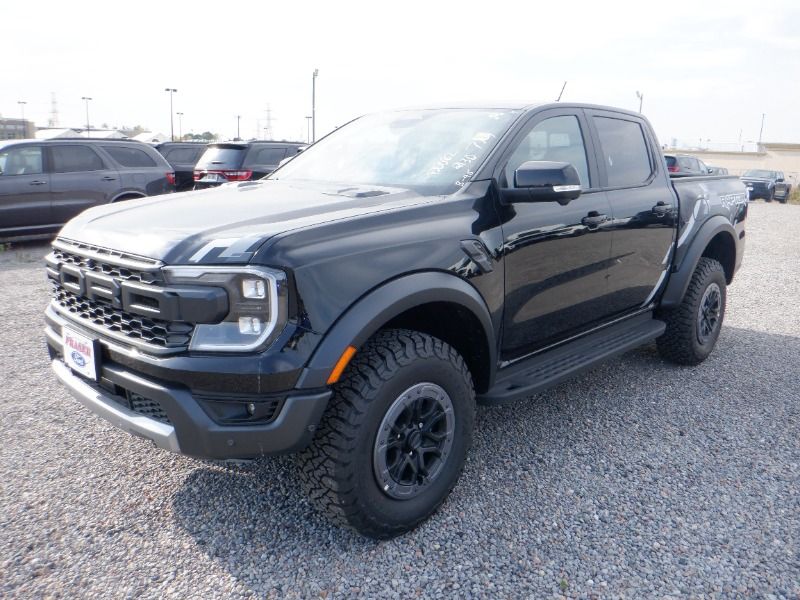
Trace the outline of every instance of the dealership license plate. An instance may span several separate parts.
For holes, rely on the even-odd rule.
[[[74,371],[84,376],[93,380],[97,380],[99,361],[97,356],[98,344],[95,340],[86,336],[64,327],[62,331],[63,354],[65,364]]]
[[[201,182],[217,182],[221,181],[221,179],[220,175],[216,174],[206,174],[201,180]]]

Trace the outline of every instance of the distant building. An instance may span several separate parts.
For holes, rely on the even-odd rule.
[[[95,129],[93,128],[89,130],[84,130],[79,133],[80,137],[98,138],[105,139],[125,139],[127,136],[123,133],[117,130]]]
[[[161,133],[147,132],[143,132],[131,138],[138,141],[150,143],[160,143],[170,140],[169,136],[167,136]]]
[[[78,132],[73,129],[59,128],[42,128],[37,130],[35,136],[36,139],[53,139],[62,138],[79,137]]]
[[[4,118],[0,118],[0,139],[34,139],[36,130],[34,123],[28,120]]]
[[[790,182],[794,185],[800,184],[800,143],[763,143],[758,146],[758,151],[750,152],[699,150],[683,150],[667,149],[663,152],[667,154],[674,152],[691,154],[699,158],[708,165],[727,168],[732,175],[741,175],[746,171],[752,169],[760,169],[782,171]]]

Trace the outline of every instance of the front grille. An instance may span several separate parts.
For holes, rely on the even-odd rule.
[[[154,283],[161,280],[160,271],[156,270],[152,271],[137,270],[109,263],[66,251],[60,247],[54,247],[53,252],[53,256],[59,263],[73,265],[89,271],[101,273],[105,275],[125,280],[135,281],[145,283]]]
[[[133,392],[128,391],[127,396],[129,407],[135,412],[164,423],[171,424],[171,423],[166,413],[158,401],[142,396]]]
[[[161,348],[176,349],[188,346],[193,330],[193,325],[181,322],[172,322],[150,319],[136,315],[114,308],[108,304],[95,301],[75,295],[57,283],[53,282],[53,296],[55,303],[70,314],[79,322],[102,327],[109,331],[123,336],[133,341],[141,341]]]

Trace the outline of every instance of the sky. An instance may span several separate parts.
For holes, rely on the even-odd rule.
[[[149,1],[123,2],[4,1],[1,15],[4,56],[0,70],[0,116],[20,117],[23,100],[26,117],[45,127],[50,116],[52,93],[57,99],[59,125],[81,127],[86,123],[84,97],[88,95],[91,127],[142,125],[153,131],[170,134],[169,88],[176,88],[173,112],[183,112],[181,132],[211,131],[227,138],[235,136],[239,114],[242,137],[263,137],[269,108],[274,139],[306,140],[311,104],[313,70],[319,69],[316,88],[316,138],[362,114],[386,109],[442,103],[478,103],[495,101],[552,102],[566,80],[562,101],[587,102],[637,110],[641,92],[643,113],[650,119],[661,142],[731,150],[758,140],[764,113],[763,141],[800,143],[800,4],[796,0],[752,2],[681,1],[525,2],[416,1],[262,2]]]

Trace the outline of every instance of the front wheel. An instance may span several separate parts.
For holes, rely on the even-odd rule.
[[[458,480],[471,440],[475,408],[472,378],[462,357],[448,344],[430,335],[408,330],[385,330],[378,333],[361,348],[340,382],[334,386],[334,395],[310,446],[300,454],[301,476],[312,501],[320,511],[333,521],[376,539],[387,539],[411,530],[438,509]]]
[[[791,187],[787,187],[785,190],[780,202],[784,204],[787,204],[791,193]]]
[[[768,193],[764,200],[767,202],[772,202],[774,198],[774,188],[771,188]]]
[[[724,318],[726,301],[726,280],[723,266],[716,260],[704,257],[699,261],[680,306],[662,315],[667,325],[665,332],[656,340],[659,353],[666,359],[679,364],[688,365],[696,365],[705,360],[713,349],[719,336]]]

